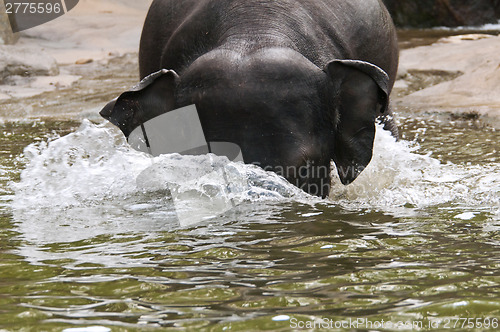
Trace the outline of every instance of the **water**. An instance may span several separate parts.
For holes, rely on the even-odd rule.
[[[329,201],[309,196],[271,173],[213,156],[184,157],[171,155],[153,158],[130,149],[117,129],[110,125],[90,122],[8,122],[1,127],[0,328],[8,330],[58,331],[76,327],[93,327],[97,331],[142,330],[148,328],[163,328],[197,330],[288,330],[292,327],[339,327],[355,320],[354,330],[396,330],[397,325],[412,330],[463,326],[461,318],[473,318],[493,330],[500,313],[500,173],[499,132],[473,119],[418,118],[400,113],[399,118],[403,139],[397,142],[382,130],[377,130],[374,160],[355,183],[345,188],[336,181]]]
[[[424,29],[398,29],[398,38],[399,46],[401,50],[414,47],[430,45],[436,42],[440,39],[458,35],[471,34],[486,34],[496,36],[500,34],[500,22],[497,24],[487,24],[477,27],[469,26],[454,28],[440,27]]]

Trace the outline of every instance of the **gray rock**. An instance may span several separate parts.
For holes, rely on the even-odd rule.
[[[54,76],[59,74],[59,69],[55,59],[38,48],[34,47],[7,45],[0,45],[0,84],[4,82],[5,79],[11,76],[20,76],[24,77],[41,76]]]
[[[6,12],[3,0],[0,0],[0,45],[14,44],[19,38],[19,33],[13,33],[10,25],[9,18]]]
[[[500,128],[500,62],[498,56],[500,52],[500,36],[470,35],[449,37],[431,45],[403,50],[400,56],[400,61],[403,65],[402,73],[407,72],[406,76],[399,76],[403,79],[398,83],[392,96],[393,105],[399,108],[433,112],[437,111],[458,114],[473,114],[484,115],[496,121],[489,123],[496,128]]]

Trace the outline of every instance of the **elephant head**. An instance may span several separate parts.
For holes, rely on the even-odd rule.
[[[364,61],[331,59],[322,69],[293,50],[276,48],[272,49],[261,49],[244,56],[232,50],[215,50],[201,56],[178,74],[172,70],[162,70],[147,77],[136,87],[111,102],[101,111],[101,115],[119,127],[127,137],[135,127],[156,116],[187,105],[196,104],[207,141],[231,142],[240,146],[245,163],[253,163],[284,176],[287,180],[308,192],[323,197],[328,195],[330,184],[330,164],[332,159],[335,163],[342,183],[350,184],[368,164],[372,156],[376,119],[388,113],[389,78],[386,73],[375,65]]]

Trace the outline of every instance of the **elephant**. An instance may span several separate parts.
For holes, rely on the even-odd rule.
[[[345,185],[354,181],[371,160],[377,121],[397,137],[397,130],[389,103],[389,98],[397,72],[399,52],[394,24],[381,0],[154,0],[146,17],[140,43],[139,56],[140,84],[133,89],[125,92],[105,106],[99,114],[121,128],[126,136],[138,125],[159,115],[192,104],[196,105],[207,141],[235,143],[241,148],[244,161],[277,173],[308,193],[322,197],[328,196],[331,179],[331,161],[335,163],[340,180]]]

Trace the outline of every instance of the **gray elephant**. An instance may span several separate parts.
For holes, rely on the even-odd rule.
[[[235,143],[240,147],[245,161],[276,172],[309,193],[325,197],[329,192],[331,159],[335,162],[342,183],[350,184],[367,165],[372,157],[376,121],[380,121],[397,136],[389,104],[389,97],[396,75],[398,63],[397,37],[391,18],[381,1],[374,0],[154,0],[148,13],[142,33],[139,57],[141,84],[108,104],[101,112],[102,116],[121,128],[126,136],[138,125],[159,115],[192,104],[196,105],[207,141]]]

